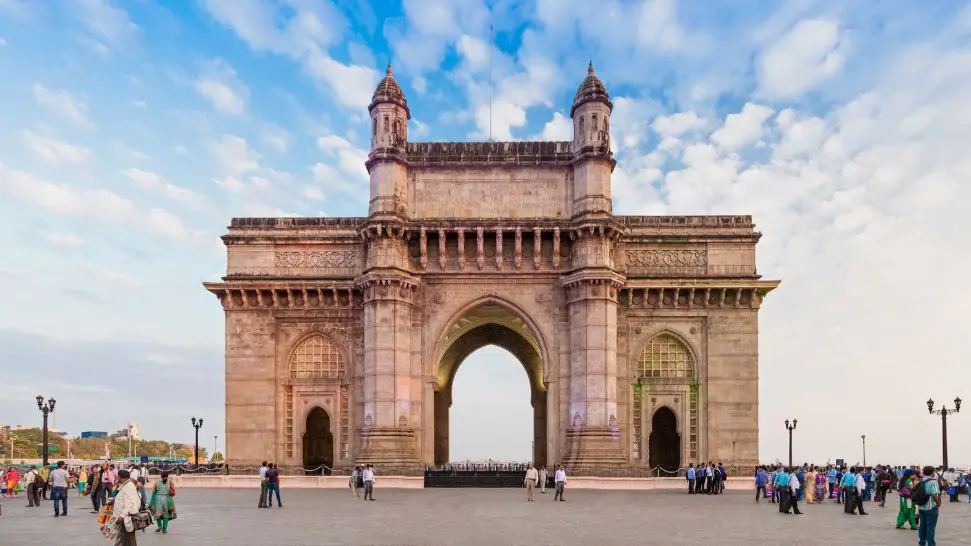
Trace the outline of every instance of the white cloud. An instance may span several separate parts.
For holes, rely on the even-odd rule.
[[[368,174],[365,165],[368,153],[366,150],[357,147],[344,138],[332,134],[322,136],[317,139],[318,148],[326,155],[337,160],[337,165],[339,169],[351,177],[352,181],[368,181]]]
[[[799,22],[785,35],[767,49],[759,61],[758,69],[759,89],[762,94],[770,98],[782,99],[795,97],[818,86],[838,73],[843,67],[847,54],[848,38],[841,30],[837,21],[825,19],[808,19]]]
[[[552,118],[543,126],[543,130],[538,137],[538,140],[551,141],[573,141],[573,121],[559,112],[554,112]]]
[[[85,24],[90,32],[118,48],[128,47],[132,45],[137,36],[138,28],[130,19],[125,11],[104,0],[79,0],[76,4],[81,19]]]
[[[47,236],[48,240],[58,245],[71,246],[76,246],[84,244],[84,241],[75,235],[66,233],[49,233]]]
[[[752,103],[746,103],[741,112],[728,115],[723,126],[711,135],[711,140],[720,146],[732,150],[738,150],[759,142],[764,132],[764,123],[773,113],[772,108]]]
[[[291,137],[287,131],[280,127],[270,124],[264,126],[261,132],[261,137],[264,143],[280,153],[285,153],[288,149]]]
[[[188,207],[198,210],[207,209],[207,203],[205,198],[196,191],[176,185],[165,180],[161,176],[156,173],[136,168],[130,168],[123,172],[130,179],[138,186],[143,189],[159,193],[170,199],[177,201]]]
[[[217,165],[224,173],[230,176],[236,176],[257,170],[259,165],[260,154],[251,149],[245,139],[238,136],[226,134],[221,136],[219,140],[211,143],[210,148]]]
[[[215,59],[209,63],[203,74],[195,81],[194,85],[197,91],[211,102],[214,108],[221,112],[232,115],[242,115],[246,108],[246,101],[249,95],[249,90],[238,77],[234,69],[222,59]]]
[[[26,145],[36,154],[49,163],[55,163],[82,164],[88,162],[92,155],[92,151],[86,148],[48,137],[43,137],[24,130],[23,135]]]
[[[378,78],[378,72],[371,67],[343,63],[332,58],[326,51],[341,40],[347,26],[347,21],[339,10],[329,3],[292,2],[284,7],[255,0],[205,0],[204,4],[214,18],[233,29],[237,36],[255,50],[268,51],[289,56],[302,63],[308,72],[318,80],[325,83],[341,105],[357,109],[366,108]],[[364,52],[359,50],[357,57],[361,57]]]
[[[7,41],[1,37],[0,38],[0,47],[3,47],[7,45]]]
[[[88,107],[86,102],[76,97],[64,90],[51,90],[39,84],[33,84],[33,95],[38,104],[50,112],[74,123],[82,128],[89,129],[94,128],[94,124],[87,118]]]
[[[680,137],[684,134],[702,130],[707,126],[707,120],[700,117],[693,111],[687,111],[664,116],[659,116],[652,121],[651,128],[663,137]]]

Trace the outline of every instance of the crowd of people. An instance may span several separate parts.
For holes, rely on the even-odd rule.
[[[918,531],[918,542],[922,545],[934,546],[936,529],[943,494],[947,494],[951,502],[960,502],[960,495],[969,493],[968,488],[971,483],[971,473],[959,472],[952,468],[926,466],[922,468],[879,465],[875,467],[817,466],[786,467],[777,465],[757,467],[755,475],[755,503],[765,500],[777,505],[780,513],[802,515],[798,503],[821,504],[829,501],[842,506],[846,515],[868,515],[864,503],[871,502],[883,509],[889,497],[896,491],[898,498],[898,512],[895,527],[902,530],[906,524],[912,530]]]
[[[145,465],[132,465],[127,468],[116,468],[115,464],[107,461],[89,465],[67,465],[63,460],[51,465],[30,465],[23,474],[18,467],[10,467],[2,475],[3,480],[2,496],[6,498],[18,497],[23,493],[29,508],[41,507],[42,501],[52,500],[54,504],[54,517],[68,517],[68,491],[75,488],[78,496],[90,498],[92,507],[91,514],[97,514],[102,534],[114,540],[116,545],[133,546],[137,544],[136,531],[147,531],[139,522],[155,522],[155,532],[164,534],[168,532],[168,524],[177,517],[175,506],[175,486],[167,471],[162,471],[157,480],[149,487],[149,471]],[[139,514],[151,516],[138,518]]]

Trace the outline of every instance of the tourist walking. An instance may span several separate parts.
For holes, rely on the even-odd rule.
[[[534,502],[534,491],[538,478],[538,472],[535,468],[532,463],[529,463],[524,479],[524,485],[527,491],[527,502]]]
[[[113,499],[111,520],[116,527],[117,533],[115,540],[115,546],[137,546],[137,538],[131,516],[139,512],[141,500],[134,482],[130,481],[130,476],[127,470],[122,469],[116,475],[118,486],[118,490]]]
[[[89,476],[90,482],[86,487],[89,492],[93,509],[91,513],[96,515],[100,512],[102,501],[101,491],[103,486],[101,479],[101,473],[97,467],[93,466],[91,469]]]
[[[564,467],[560,464],[557,464],[554,476],[554,482],[555,490],[554,501],[565,501],[564,496],[564,492],[566,481],[566,475]]]
[[[265,476],[267,481],[267,506],[272,507],[273,494],[275,493],[279,508],[282,508],[282,501],[280,497],[279,478],[279,473],[277,465],[274,463],[269,463]]]
[[[915,530],[919,527],[916,521],[916,509],[910,497],[911,490],[917,482],[917,477],[912,469],[906,469],[897,487],[899,499],[898,508],[898,513],[896,523],[896,529],[902,529],[905,523],[909,524],[910,529]]]
[[[538,482],[541,494],[545,495],[548,478],[548,474],[545,465],[539,469],[538,474]]]
[[[766,491],[766,486],[768,478],[763,467],[758,467],[756,471],[755,480],[756,493],[755,498],[755,502],[758,503],[760,499],[760,495],[764,498]]]
[[[686,478],[688,486],[688,494],[694,494],[694,483],[696,475],[693,463],[689,463],[689,467],[686,471]]]
[[[374,502],[373,489],[375,479],[374,466],[368,463],[363,469],[362,478],[364,489],[364,501],[370,500]]]
[[[267,461],[262,461],[259,471],[260,484],[261,490],[258,504],[258,508],[266,508],[267,504],[268,482],[266,478],[266,474],[268,469],[268,465]]]
[[[54,517],[67,516],[68,492],[68,488],[70,477],[64,467],[65,463],[62,461],[58,461],[55,469],[51,472],[49,477],[51,482],[51,496],[54,502]],[[58,510],[59,502],[62,509],[60,515]]]
[[[782,468],[776,475],[774,486],[778,496],[779,510],[780,513],[784,513],[788,512],[788,506],[790,494],[789,481],[789,475],[788,468]]]
[[[352,497],[360,498],[359,487],[363,486],[363,480],[361,471],[361,467],[359,466],[355,466],[350,475],[348,480],[349,486],[352,492]],[[359,486],[359,482],[362,484]]]
[[[800,495],[800,489],[802,488],[802,484],[796,472],[791,472],[789,475],[788,481],[790,493],[789,494],[787,507],[784,513],[788,514],[791,508],[793,514],[800,515],[803,513],[799,510],[798,503]]]
[[[17,488],[19,487],[20,475],[15,467],[11,466],[5,475],[5,480],[7,488],[7,496],[17,496],[18,494]]]
[[[941,493],[939,480],[935,478],[935,470],[933,466],[924,466],[923,471],[923,478],[916,484],[911,492],[912,499],[918,506],[919,513],[918,546],[936,546],[936,528],[939,517],[939,510],[941,503]]]
[[[857,468],[851,467],[848,472],[843,474],[840,486],[843,494],[844,506],[844,514],[855,514],[857,487],[856,489],[857,477]]]
[[[78,473],[78,484],[77,489],[79,497],[84,495],[87,490],[88,470],[85,466],[81,466]]]
[[[28,501],[27,507],[38,507],[40,504],[39,492],[37,483],[39,476],[35,465],[31,465],[28,472],[24,477],[24,482],[26,485],[26,490]]]
[[[160,479],[155,482],[151,498],[149,502],[150,509],[156,522],[156,533],[160,532],[167,535],[169,521],[176,519],[176,514],[174,498],[176,492],[174,482],[170,479],[168,471],[163,471],[160,476]]]
[[[864,495],[860,493],[868,489],[865,478],[864,473],[858,471],[856,478],[856,493],[855,497],[856,501],[856,507],[860,515],[869,515],[865,512],[863,504]]]

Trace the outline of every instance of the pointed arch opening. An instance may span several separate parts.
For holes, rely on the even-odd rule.
[[[327,411],[317,405],[307,414],[305,431],[303,438],[303,465],[307,474],[320,475],[330,475],[334,464],[334,435],[332,429],[331,418]]]
[[[666,472],[676,472],[680,467],[681,438],[678,429],[677,416],[673,410],[666,406],[662,406],[653,414],[649,442],[649,466],[653,468],[657,467]]]

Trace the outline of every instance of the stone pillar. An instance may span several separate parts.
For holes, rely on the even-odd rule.
[[[225,367],[226,417],[225,455],[228,462],[238,465],[252,465],[271,456],[280,461],[284,460],[284,438],[282,418],[284,407],[284,392],[277,382],[282,380],[276,376],[275,347],[275,321],[271,312],[241,309],[242,303],[238,301],[240,307],[232,308],[231,293],[223,304],[227,306],[226,316]]]
[[[358,462],[368,462],[387,466],[417,464],[415,429],[411,420],[412,383],[411,364],[411,323],[412,303],[417,283],[411,277],[384,277],[369,273],[357,281],[364,294],[364,426],[362,430],[362,447]]]
[[[446,389],[434,391],[434,429],[435,433],[434,444],[434,464],[437,465],[449,462],[449,415],[451,403],[451,384]]]

